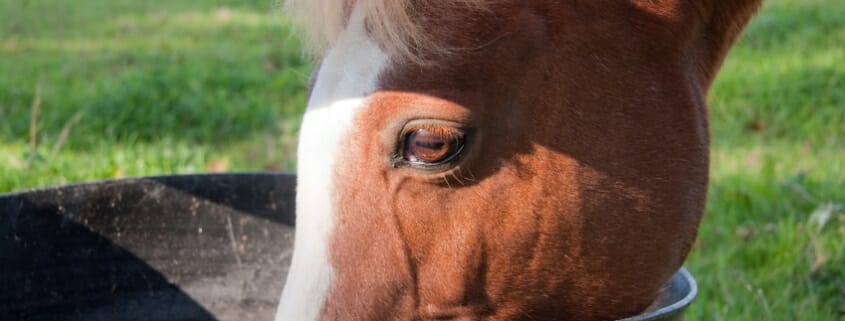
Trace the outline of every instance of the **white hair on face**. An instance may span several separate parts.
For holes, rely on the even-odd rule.
[[[339,193],[335,191],[334,172],[335,164],[344,161],[342,145],[346,136],[353,128],[354,119],[365,106],[368,96],[377,90],[378,77],[389,62],[389,57],[369,36],[366,30],[362,8],[356,7],[351,15],[349,23],[340,33],[334,46],[329,49],[321,63],[301,126],[297,155],[296,231],[292,261],[276,315],[276,321],[314,321],[319,319],[330,292],[334,269],[330,262],[331,240],[338,210],[334,197]]]
[[[359,5],[363,8],[371,37],[394,57],[406,59],[413,62],[421,63],[425,60],[421,53],[438,54],[450,53],[451,49],[427,34],[414,19],[412,12],[414,4],[413,0],[286,0],[286,12],[305,32],[307,41],[312,54],[319,55],[334,44],[344,27],[351,7]],[[489,0],[430,0],[420,5],[443,10],[457,7],[482,9]]]

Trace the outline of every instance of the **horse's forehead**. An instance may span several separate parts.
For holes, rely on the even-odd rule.
[[[362,13],[358,12],[351,16],[350,21],[333,48],[324,58],[317,74],[301,128],[298,150],[298,172],[296,249],[276,319],[310,321],[317,320],[323,308],[334,272],[329,259],[329,240],[336,221],[337,205],[333,196],[338,193],[334,175],[334,167],[345,160],[340,148],[344,144],[352,123],[358,112],[366,103],[366,96],[377,89],[377,78],[389,58],[367,35]]]
[[[425,58],[444,56],[448,62],[466,53],[480,50],[501,38],[506,37],[531,24],[549,29],[558,34],[558,38],[583,39],[641,38],[648,41],[659,42],[663,36],[683,34],[680,30],[689,28],[697,23],[698,18],[703,17],[708,9],[705,1],[660,0],[600,1],[582,2],[576,1],[461,0],[426,3],[409,0],[386,1],[378,0],[360,0],[352,2],[364,8],[369,32],[374,40],[397,58],[406,58],[415,63],[428,62]],[[662,33],[654,31],[668,27],[680,29]]]

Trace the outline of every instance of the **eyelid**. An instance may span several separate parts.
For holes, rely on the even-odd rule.
[[[435,128],[450,128],[465,132],[466,133],[469,128],[467,125],[457,122],[445,120],[433,119],[412,119],[405,123],[399,133],[400,137],[411,131],[411,129],[427,129],[431,130]]]
[[[442,135],[450,138],[454,138],[451,136],[457,133],[464,137],[465,135],[464,129],[450,126],[442,126],[431,124],[413,124],[415,125],[407,126],[404,128],[401,136],[404,138],[408,135],[418,130],[423,129],[433,133]]]

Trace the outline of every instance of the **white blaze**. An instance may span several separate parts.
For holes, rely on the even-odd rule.
[[[276,321],[315,321],[319,316],[327,296],[333,271],[328,261],[329,241],[335,220],[333,174],[333,165],[341,159],[340,145],[345,134],[350,130],[357,111],[364,105],[365,97],[375,90],[378,76],[388,60],[388,56],[368,36],[365,28],[363,11],[355,7],[346,28],[324,58],[306,110],[301,129],[298,150],[298,182],[296,204],[296,234],[292,263],[276,316]]]

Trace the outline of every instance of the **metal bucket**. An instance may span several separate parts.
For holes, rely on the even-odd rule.
[[[295,176],[283,174],[226,174],[157,177],[98,182],[31,191],[0,196],[0,320],[272,320],[290,261],[293,242]],[[667,285],[659,298],[645,314],[624,320],[631,321],[658,320],[680,320],[684,310],[694,298],[697,290],[695,280],[682,269]]]

